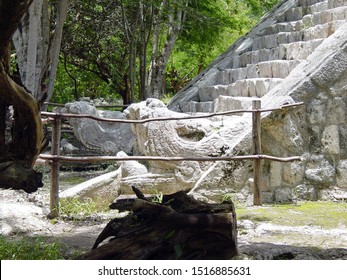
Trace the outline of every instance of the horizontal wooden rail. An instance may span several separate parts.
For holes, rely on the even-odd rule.
[[[63,118],[79,118],[77,119],[87,118],[92,119],[97,121],[101,121],[115,123],[141,124],[148,123],[146,122],[161,121],[184,120],[195,119],[210,118],[208,117],[223,116],[233,114],[244,113],[265,112],[276,111],[285,109],[289,107],[299,106],[303,104],[303,102],[295,103],[281,106],[283,107],[264,109],[260,109],[238,110],[234,110],[228,111],[209,114],[205,114],[196,116],[176,117],[166,117],[154,118],[139,120],[131,120],[119,119],[103,118],[91,115],[85,114],[58,113],[46,112],[41,112],[41,116],[49,117],[54,118],[58,117]]]
[[[261,109],[260,101],[257,100],[258,105],[254,107],[254,103],[251,110],[235,110],[215,113],[181,117],[168,117],[152,118],[140,120],[131,120],[103,118],[91,115],[83,114],[59,113],[41,112],[41,116],[46,117],[45,122],[53,122],[54,125],[52,133],[52,145],[54,148],[51,155],[44,154],[40,154],[38,158],[51,162],[51,185],[50,218],[56,218],[59,214],[59,162],[92,163],[110,161],[163,161],[167,162],[180,161],[217,162],[215,161],[248,160],[252,160],[260,165],[260,160],[265,159],[282,162],[301,161],[301,157],[296,156],[290,157],[278,157],[266,155],[262,155],[260,149],[256,150],[254,155],[236,156],[224,156],[216,157],[212,156],[198,157],[170,157],[148,156],[131,156],[125,157],[109,156],[77,157],[60,156],[59,151],[60,151],[59,142],[61,131],[61,120],[64,118],[76,118],[80,119],[85,118],[92,119],[96,121],[115,123],[142,124],[157,121],[165,121],[198,119],[242,113],[252,113],[253,127],[253,131],[257,129],[258,137],[252,137],[256,140],[254,145],[260,147],[260,120],[261,116],[260,113],[276,111],[304,104],[303,102],[290,104],[275,108]],[[261,205],[260,188],[260,184],[261,168],[254,168],[255,185],[257,190],[254,194],[258,198],[255,200],[257,205]]]
[[[219,161],[242,160],[246,160],[265,159],[282,162],[300,161],[303,159],[299,156],[287,157],[278,157],[266,155],[253,155],[239,156],[207,157],[171,157],[149,156],[129,156],[125,157],[109,156],[101,156],[79,157],[58,156],[52,155],[40,154],[39,158],[50,161],[55,161],[87,163],[91,163],[107,161],[145,161],[143,160],[152,161],[167,161],[165,162],[174,161]]]

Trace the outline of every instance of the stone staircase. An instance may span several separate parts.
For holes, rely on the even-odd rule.
[[[262,21],[245,36],[239,40],[225,53],[203,73],[195,79],[175,97],[170,101],[168,108],[186,113],[208,113],[248,108],[254,98],[259,98],[264,96],[272,89],[278,85],[325,40],[347,21],[347,0],[289,0],[281,3],[274,10],[264,17]]]

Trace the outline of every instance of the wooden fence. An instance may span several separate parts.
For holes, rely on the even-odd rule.
[[[59,172],[60,162],[91,163],[109,161],[130,161],[134,160],[161,161],[218,161],[253,160],[254,164],[254,205],[262,205],[261,192],[261,160],[264,159],[283,162],[300,161],[301,157],[297,156],[289,157],[277,157],[262,154],[261,147],[261,113],[266,112],[282,110],[286,108],[302,105],[304,103],[296,103],[282,106],[278,108],[261,109],[261,100],[253,101],[251,110],[235,110],[195,116],[177,117],[166,117],[137,120],[114,119],[104,118],[83,114],[78,115],[74,114],[69,114],[46,112],[41,112],[41,116],[46,117],[53,123],[51,150],[51,155],[44,154],[40,154],[39,158],[46,160],[51,162],[51,178],[50,201],[50,212],[49,217],[52,218],[59,216]],[[124,157],[110,156],[76,157],[60,156],[61,125],[63,118],[89,118],[97,121],[117,123],[142,124],[149,122],[196,119],[235,114],[239,113],[252,113],[252,128],[253,146],[254,154],[242,156],[200,157],[170,157],[148,156],[130,156]]]

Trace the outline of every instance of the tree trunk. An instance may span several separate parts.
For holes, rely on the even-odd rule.
[[[168,13],[168,18],[166,34],[166,40],[164,45],[160,54],[158,56],[159,50],[159,45],[160,29],[161,31],[159,20],[155,21],[154,24],[156,24],[155,28],[153,44],[153,48],[152,59],[150,67],[149,82],[149,92],[148,94],[152,97],[159,99],[164,95],[165,91],[165,72],[167,65],[169,59],[171,55],[175,45],[178,36],[181,30],[184,19],[185,11],[180,7],[176,8],[171,4],[164,1],[162,3],[163,6],[167,5]]]
[[[92,250],[80,256],[79,259],[118,259],[129,260],[152,259],[230,259],[237,255],[237,239],[236,216],[233,204],[208,204],[195,200],[183,192],[163,196],[161,203],[150,202],[138,189],[133,188],[139,199],[132,202],[127,201],[112,204],[111,208],[132,211],[130,215],[124,218],[117,218],[110,221],[97,239]],[[114,237],[109,243],[99,246],[101,242],[110,237]]]
[[[6,124],[6,111],[8,106],[13,105],[14,113],[14,118],[12,128],[12,138],[10,143],[4,143],[2,138],[0,144],[0,150],[4,151],[0,159],[0,187],[10,188],[10,187],[23,189],[28,192],[31,192],[42,186],[41,175],[32,169],[34,163],[41,149],[42,136],[41,119],[38,105],[34,97],[12,79],[10,75],[10,68],[9,51],[11,48],[11,39],[20,22],[22,17],[29,7],[32,1],[7,0],[0,3],[0,34],[3,34],[0,38],[0,88],[1,120],[1,132],[5,131],[2,125]]]
[[[17,61],[21,79],[24,86],[31,92],[35,99],[39,99],[41,95],[42,71],[47,63],[47,59],[48,45],[43,42],[42,38],[44,38],[41,20],[43,0],[34,0],[32,4],[20,23],[13,37],[13,41],[17,54]]]
[[[140,3],[140,18],[141,16],[140,23],[140,55],[139,59],[140,63],[139,72],[140,77],[139,90],[139,100],[141,101],[145,100],[146,93],[147,67],[147,46],[148,42],[146,32],[147,23],[146,20],[146,14],[147,10],[146,6],[142,3]],[[150,33],[150,29],[148,32]]]
[[[59,60],[59,57],[61,46],[63,30],[64,23],[66,19],[69,5],[70,4],[70,0],[60,0],[62,1],[58,1],[58,12],[57,21],[50,53],[51,53],[50,57],[50,61],[52,62],[50,69],[49,75],[49,79],[47,93],[47,100],[48,102],[51,98],[53,94],[54,84],[56,78]],[[44,108],[47,109],[47,106]]]
[[[56,76],[58,64],[62,35],[63,26],[67,15],[67,11],[70,0],[66,0],[58,1],[57,13],[56,20],[53,16],[52,21],[55,25],[53,38],[50,42],[51,35],[50,18],[53,14],[50,10],[48,0],[34,0],[28,12],[24,17],[13,37],[13,41],[17,52],[17,61],[20,74],[23,85],[28,89],[37,100],[44,98],[48,100],[52,97],[54,84]]]

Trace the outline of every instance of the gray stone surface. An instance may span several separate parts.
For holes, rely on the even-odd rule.
[[[76,137],[83,145],[89,149],[94,150],[104,155],[116,155],[119,151],[123,151],[131,155],[135,139],[129,124],[100,122],[90,119],[70,119],[70,122],[73,127],[74,133]],[[64,112],[76,114],[86,114],[104,118],[117,119],[124,119],[123,113],[114,111],[106,111],[98,110],[91,104],[81,100],[80,102],[68,103],[63,111]]]

